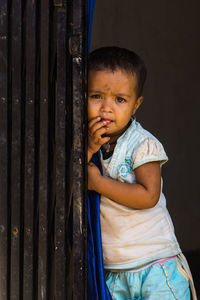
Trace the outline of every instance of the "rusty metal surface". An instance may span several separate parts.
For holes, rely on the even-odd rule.
[[[86,85],[86,68],[87,46],[86,40],[87,32],[86,24],[87,16],[87,8],[86,1],[78,0],[72,1],[72,20],[70,50],[72,61],[72,86],[73,108],[73,242],[74,274],[74,299],[87,299],[86,286],[86,239],[87,225],[86,214],[85,216],[87,205],[86,196],[84,191],[87,189],[86,184],[86,175],[85,168],[86,170],[85,150],[86,142],[85,138],[87,135],[87,119],[86,115],[87,101],[86,94],[87,96]]]
[[[0,3],[0,64],[0,196],[0,246],[1,244],[0,253],[0,299],[7,300],[8,295],[9,275],[8,269],[9,265],[8,244],[8,229],[9,225],[8,212],[8,159],[9,155],[8,148],[9,141],[8,140],[8,11],[7,2],[1,0]]]
[[[11,255],[10,266],[10,295],[11,299],[20,299],[22,292],[20,283],[21,275],[21,259],[20,250],[22,238],[21,231],[21,193],[21,122],[22,95],[21,93],[22,79],[22,24],[21,22],[22,18],[21,11],[22,5],[21,0],[17,0],[11,4],[11,33],[10,31],[11,38],[11,53],[12,87],[12,109],[11,122],[12,126],[11,145],[11,185],[10,183],[11,200],[10,204],[11,208],[11,230],[10,234],[11,242],[11,247],[10,251]]]
[[[49,106],[49,25],[50,19],[49,8],[49,0],[44,0],[40,2],[40,49],[40,94],[39,98],[40,102],[39,107],[40,111],[39,128],[39,134],[40,138],[39,149],[38,186],[38,259],[37,280],[38,300],[45,300],[49,299],[49,290],[48,286],[49,280],[49,267],[48,263],[49,249],[49,243],[48,238],[49,234],[48,227],[48,213],[49,201],[48,186],[49,182],[48,171],[48,161],[49,157],[48,150],[48,128],[49,118],[48,114]]]
[[[24,175],[23,179],[24,183],[24,200],[23,204],[24,210],[23,220],[24,224],[24,242],[23,265],[23,300],[29,300],[33,299],[33,292],[35,289],[35,271],[36,265],[35,261],[36,242],[35,238],[36,230],[36,210],[37,204],[36,199],[37,195],[36,186],[36,175],[37,153],[35,136],[36,132],[35,123],[36,115],[36,65],[37,61],[36,46],[36,2],[31,0],[26,1],[25,18],[26,25],[25,30],[25,47],[26,51],[25,58],[26,69],[25,78],[25,99],[24,130],[24,159],[23,163],[24,169]]]
[[[86,111],[86,57],[87,51],[85,18],[86,18],[86,1],[46,0],[42,1],[22,0],[0,0],[0,207],[0,300],[43,300],[86,299],[86,211],[86,175],[85,171],[86,161],[85,157],[87,124]]]
[[[63,4],[63,0],[54,0],[54,6],[59,7],[63,7],[64,3]]]
[[[56,134],[55,138],[56,146],[56,193],[55,216],[55,286],[55,298],[58,299],[66,298],[66,255],[65,238],[66,230],[65,232],[66,212],[66,154],[67,152],[65,135],[66,129],[66,70],[66,11],[61,10],[57,10],[57,72],[56,95],[56,113],[55,130]]]

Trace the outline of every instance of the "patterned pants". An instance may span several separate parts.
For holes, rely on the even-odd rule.
[[[143,300],[170,300],[174,299],[183,300],[189,300],[191,299],[189,283],[189,279],[181,264],[180,260],[176,256],[174,258],[163,260],[153,263],[149,266],[145,268],[141,268],[136,270],[122,271],[116,271],[106,272],[106,282],[113,300],[136,300],[134,299]]]

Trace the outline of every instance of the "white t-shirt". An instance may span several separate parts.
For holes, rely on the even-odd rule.
[[[104,267],[107,269],[125,269],[137,267],[154,260],[179,254],[181,250],[175,236],[172,222],[166,207],[166,201],[162,191],[162,181],[161,184],[161,191],[158,203],[152,208],[139,210],[126,207],[111,200],[101,195],[100,214],[102,241]],[[135,183],[136,181],[134,169],[143,164],[154,161],[159,161],[161,165],[168,160],[162,144],[150,133],[141,127],[141,125],[133,119],[131,124],[124,134],[118,140],[112,157],[106,160],[101,159],[104,176],[116,179],[122,182]]]

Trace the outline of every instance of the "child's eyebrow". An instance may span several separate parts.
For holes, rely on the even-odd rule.
[[[115,93],[115,96],[117,96],[129,98],[132,97],[130,95],[122,93]],[[88,90],[89,93],[105,93],[103,91],[93,90]]]
[[[120,93],[116,93],[116,96],[126,97],[130,98],[131,96],[127,94]]]
[[[102,91],[92,90],[88,90],[89,93],[102,93]]]

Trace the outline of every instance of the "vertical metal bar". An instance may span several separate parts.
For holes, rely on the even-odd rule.
[[[67,79],[66,83],[67,89],[66,114],[66,146],[68,150],[66,157],[66,240],[67,268],[66,270],[67,274],[66,278],[67,290],[67,299],[73,299],[73,275],[72,277],[73,271],[73,204],[72,200],[73,180],[73,149],[72,145],[73,129],[73,125],[72,118],[73,120],[72,89],[72,67],[70,51],[69,43],[70,45],[70,40],[69,36],[72,24],[72,12],[71,8],[73,3],[70,0],[67,4],[67,40],[68,44],[66,49],[67,59],[66,77]]]
[[[56,37],[57,27],[56,18],[57,14],[52,2],[51,2],[49,6],[49,87],[48,110],[48,279],[48,287],[47,300],[55,300],[55,212],[56,190],[56,172],[55,174],[56,166],[56,158],[55,135],[55,107],[56,81],[56,77],[57,69],[56,71],[57,61],[56,57],[57,41]]]
[[[48,87],[49,79],[49,12],[49,0],[43,0],[40,4],[40,135],[39,158],[39,179],[38,210],[39,216],[38,239],[39,240],[38,249],[38,300],[49,300],[48,293],[48,275],[49,271],[47,262],[48,246],[48,113],[49,91],[49,85]]]
[[[20,299],[20,234],[21,230],[20,225],[21,191],[21,122],[21,62],[22,55],[21,50],[21,37],[22,33],[21,22],[21,0],[12,1],[11,14],[11,40],[12,80],[12,139],[11,146],[12,144],[11,161],[11,187],[10,185],[11,193],[11,261],[10,290],[10,295],[11,299]]]
[[[57,8],[57,76],[56,99],[56,118],[55,122],[56,130],[56,134],[55,138],[56,142],[56,196],[55,219],[55,291],[55,299],[66,299],[66,250],[65,243],[66,233],[65,229],[66,215],[66,177],[65,179],[66,171],[66,153],[67,153],[65,136],[66,130],[66,8]]]
[[[26,21],[25,44],[26,54],[25,52],[26,62],[26,68],[25,109],[25,137],[24,144],[25,148],[24,161],[24,246],[23,287],[23,300],[29,300],[34,299],[33,295],[34,291],[34,243],[37,243],[34,239],[34,226],[37,222],[34,215],[35,193],[34,189],[35,185],[35,157],[36,153],[35,144],[35,103],[36,99],[35,94],[36,89],[35,85],[36,77],[36,2],[31,0],[26,0]]]
[[[61,7],[63,7],[63,0],[54,0],[54,6]]]
[[[8,276],[8,240],[7,236],[8,228],[8,209],[7,205],[8,195],[8,125],[7,121],[8,109],[8,5],[6,0],[0,0],[0,62],[0,299],[7,300],[8,294],[8,288],[7,284],[9,279]]]
[[[83,0],[74,0],[72,3],[72,10],[73,20],[71,44],[72,64],[72,82],[73,104],[73,241],[74,273],[74,288],[73,299],[87,299],[86,268],[86,240],[87,222],[85,213],[87,209],[87,204],[85,192],[87,188],[86,181],[86,156],[84,155],[86,147],[85,138],[87,135],[86,109],[87,105],[86,91],[86,69],[87,47],[87,1]]]

